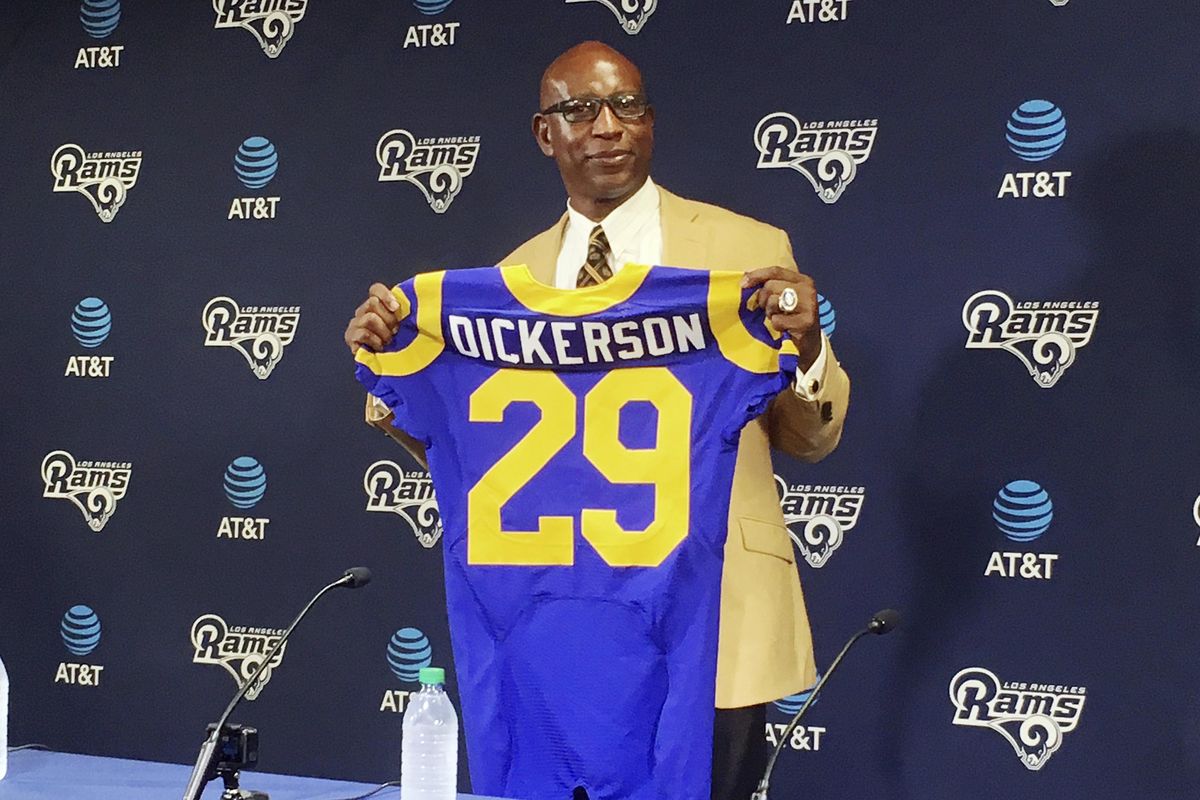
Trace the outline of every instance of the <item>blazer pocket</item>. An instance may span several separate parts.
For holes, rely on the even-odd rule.
[[[794,563],[794,553],[790,536],[786,527],[773,523],[740,516],[739,522],[743,546],[745,550],[772,556],[789,563]]]

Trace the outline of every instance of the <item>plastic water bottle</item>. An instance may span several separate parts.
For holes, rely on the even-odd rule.
[[[9,679],[2,660],[0,660],[0,780],[3,780],[7,773],[8,736],[9,696]]]
[[[401,764],[401,800],[455,800],[457,793],[458,718],[455,710],[444,689],[444,669],[428,667],[420,670],[420,691],[409,696],[402,723]]]

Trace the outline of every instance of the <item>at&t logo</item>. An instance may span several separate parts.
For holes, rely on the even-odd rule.
[[[1040,163],[1050,158],[1060,150],[1066,140],[1067,132],[1066,120],[1061,109],[1049,101],[1036,99],[1024,102],[1012,112],[1006,127],[1006,140],[1011,151],[1021,160],[1031,163]],[[1006,173],[996,198],[1061,197],[1066,196],[1068,179],[1073,174],[1069,171],[1023,171]]]
[[[803,706],[811,694],[812,688],[774,701],[773,706],[789,720],[785,722],[766,722],[766,739],[772,748],[778,744],[779,737],[783,736],[791,719]],[[795,751],[820,751],[823,737],[828,730],[825,726],[799,725],[791,732],[786,746]],[[813,701],[814,707],[819,701],[819,697]],[[820,681],[821,677],[818,673],[816,681]]]
[[[309,0],[211,0],[216,16],[215,29],[244,28],[255,37],[268,57],[276,58],[293,35],[295,26],[304,16]]]
[[[836,202],[856,175],[858,166],[869,158],[877,133],[877,120],[844,120],[801,122],[788,112],[774,112],[763,117],[756,126],[753,139],[759,154],[757,169],[791,169],[805,176],[821,200],[828,204]]]
[[[119,0],[83,0],[80,7],[80,20],[86,34],[93,39],[102,40],[110,36],[116,29],[120,21],[121,9]],[[119,67],[124,45],[82,46],[78,52],[74,65],[74,69],[109,68]]]
[[[100,347],[110,334],[112,326],[112,316],[104,301],[96,297],[86,297],[75,306],[71,315],[71,331],[77,343],[88,350]],[[73,355],[68,357],[64,376],[92,378],[109,378],[113,355]]]
[[[480,136],[425,138],[417,140],[408,130],[396,129],[384,134],[377,143],[377,161],[380,165],[379,182],[406,181],[419,188],[433,210],[438,213],[444,213],[462,187],[464,180],[473,171],[480,149]]]
[[[370,465],[364,474],[363,483],[368,499],[366,507],[368,511],[391,513],[401,517],[420,543],[426,548],[432,548],[440,539],[443,533],[443,526],[429,474],[421,470],[404,471],[398,463],[382,459]]]
[[[864,487],[854,486],[788,485],[784,479],[775,475],[782,511],[791,537],[802,557],[814,568],[822,568],[844,541],[845,534],[857,523],[865,495]]]
[[[65,647],[72,656],[80,657],[90,655],[99,645],[101,638],[101,624],[99,618],[91,607],[81,604],[71,607],[63,617],[60,624],[60,634]],[[59,663],[55,676],[54,683],[94,687],[99,687],[101,679],[101,674],[105,666],[65,661]]]
[[[826,337],[832,337],[836,327],[836,311],[828,299],[818,292],[817,298],[818,304],[818,321],[821,328]]]
[[[267,477],[264,467],[252,456],[240,456],[232,461],[225,470],[223,485],[226,498],[235,508],[246,511],[255,507],[265,495],[267,484]],[[250,516],[223,516],[218,528],[217,538],[249,540],[263,540],[269,519]]]
[[[792,0],[787,19],[787,25],[794,22],[807,23],[825,23],[846,21],[850,0]]]
[[[218,614],[205,614],[196,619],[191,628],[191,643],[194,650],[193,662],[197,664],[219,665],[231,675],[240,689],[246,683],[284,633],[284,629],[258,628],[239,626],[229,626]],[[254,700],[272,677],[273,670],[280,666],[286,651],[285,643],[265,669],[255,685],[246,692],[247,700]]]
[[[41,467],[41,474],[44,484],[43,497],[68,500],[80,510],[89,528],[95,532],[101,531],[115,512],[117,502],[125,496],[131,476],[131,464],[127,462],[108,462],[76,461],[72,455],[65,451],[53,451],[44,457]]]
[[[263,189],[274,178],[278,168],[278,154],[272,142],[262,136],[251,136],[241,143],[234,158],[234,167],[237,178],[246,188],[253,190]],[[236,197],[232,200],[227,219],[275,219],[278,204],[280,200],[279,196],[254,196],[250,197]]]
[[[1086,698],[1086,687],[1017,682],[1001,682],[992,671],[980,667],[969,667],[958,672],[949,684],[949,697],[955,709],[953,725],[988,728],[1000,734],[1013,748],[1020,761],[1030,770],[1039,770],[1062,745],[1065,735],[1076,729]]]
[[[608,8],[616,17],[627,34],[634,35],[639,33],[649,18],[658,7],[658,0],[565,0],[566,4],[586,2],[599,2]]]
[[[59,146],[52,155],[50,166],[54,179],[53,192],[77,192],[88,198],[102,222],[111,222],[126,199],[128,192],[136,184],[142,163],[142,151],[99,152],[87,153],[78,145],[69,143]]]
[[[396,678],[403,682],[413,684],[418,683],[420,670],[432,664],[432,647],[427,637],[421,630],[411,627],[406,627],[398,630],[392,635],[387,646],[386,657],[388,667]],[[403,712],[410,691],[391,689],[386,689],[378,711],[399,713]]]
[[[1076,351],[1090,342],[1098,319],[1099,305],[1098,301],[1024,301],[1016,304],[1006,293],[996,290],[984,290],[971,296],[963,306],[962,321],[968,332],[966,349],[1003,349],[1015,355],[1025,366],[1037,384],[1043,388],[1051,388],[1074,362]]]
[[[460,26],[460,22],[447,22],[443,23],[429,23],[409,25],[402,48],[417,47],[433,47],[452,46],[456,44],[456,35]],[[427,16],[433,16],[441,13],[449,7],[454,0],[414,0],[413,4],[420,13]]]
[[[1049,529],[1053,516],[1053,505],[1048,492],[1035,482],[1027,480],[1016,480],[1008,483],[999,492],[993,503],[992,517],[998,529],[1011,541],[1026,544],[1036,541]],[[1059,554],[1016,551],[996,551],[991,554],[984,575],[1011,578],[1050,580]]]
[[[300,307],[241,307],[231,297],[215,297],[207,303],[202,313],[202,322],[206,333],[204,346],[233,348],[243,355],[254,373],[261,380],[268,378],[282,357],[284,348],[293,342],[300,317]]]

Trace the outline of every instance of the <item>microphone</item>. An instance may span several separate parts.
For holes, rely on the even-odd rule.
[[[899,625],[900,613],[893,609],[884,609],[873,615],[867,626],[853,635],[845,644],[826,672],[809,693],[809,696],[779,737],[757,788],[750,800],[768,800],[768,794],[770,778],[779,755],[785,743],[849,650],[859,639],[868,634],[883,635],[892,631]]]
[[[342,584],[348,588],[359,588],[369,583],[372,577],[371,569],[364,567],[354,567],[346,570],[342,577],[341,581],[346,581]]]
[[[882,635],[890,632],[898,626],[900,619],[899,612],[893,609],[885,609],[876,613],[868,624],[867,628],[868,632],[877,635]]]
[[[202,745],[195,765],[184,793],[183,800],[198,800],[206,784],[223,772],[219,767],[220,759],[214,759],[223,735],[226,731],[228,718],[249,690],[256,685],[259,678],[280,650],[297,625],[320,598],[335,588],[358,588],[367,584],[371,578],[371,571],[365,567],[354,567],[346,570],[340,578],[321,589],[308,603],[285,630],[283,634],[257,666],[250,678],[239,688],[216,723],[209,727],[210,733]],[[232,775],[224,774],[227,788],[236,788],[236,770],[232,770]]]

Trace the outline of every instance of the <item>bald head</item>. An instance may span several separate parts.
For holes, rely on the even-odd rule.
[[[641,73],[633,62],[612,47],[597,41],[585,41],[570,48],[554,59],[544,72],[540,84],[540,107],[544,108],[571,97],[571,88],[596,79],[622,83],[633,91],[644,92]],[[597,85],[595,94],[602,96],[608,94]]]

